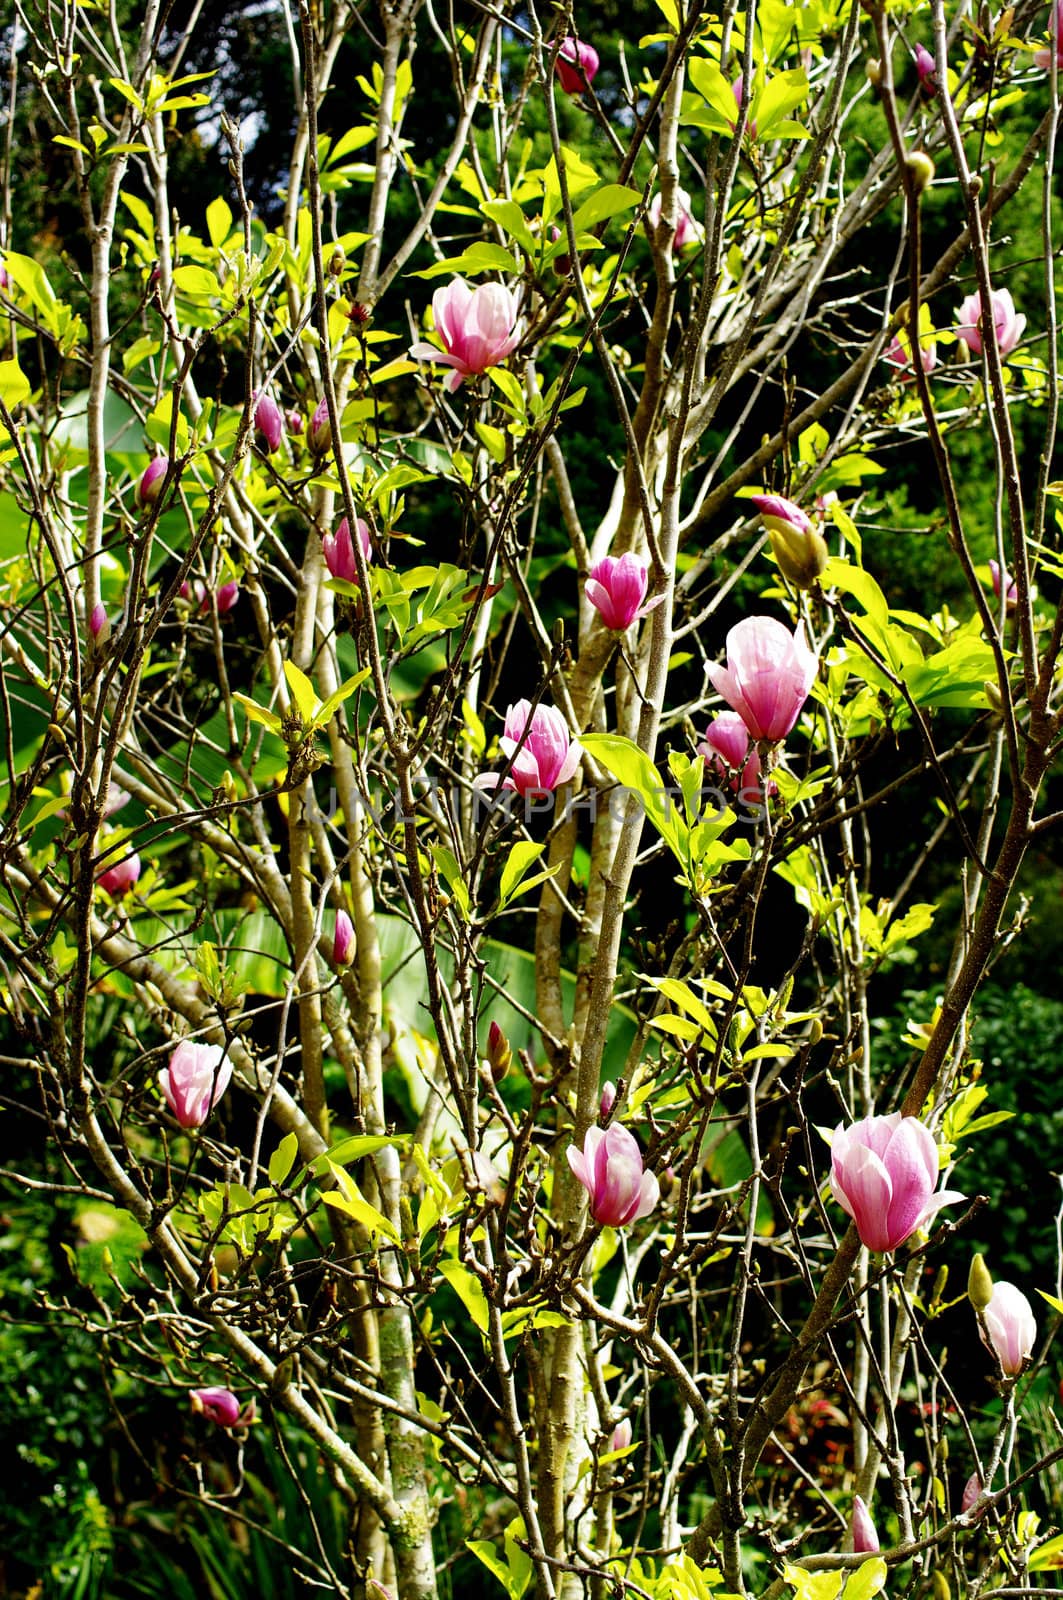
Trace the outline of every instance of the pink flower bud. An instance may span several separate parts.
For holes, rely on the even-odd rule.
[[[141,476],[136,495],[137,503],[142,508],[154,505],[162,494],[163,482],[171,464],[168,458],[161,456],[155,456]]]
[[[6,293],[10,290],[11,282],[7,269],[3,262],[2,258],[0,258],[0,290]]]
[[[744,89],[744,74],[740,71],[732,85],[732,90],[736,105],[741,112],[745,98]],[[757,137],[757,123],[751,116],[746,122],[745,131],[751,141],[755,141]],[[737,128],[737,120],[731,124],[733,130]]]
[[[352,921],[346,910],[340,909],[336,915],[332,956],[333,965],[344,966],[351,964],[355,953],[355,935]]]
[[[604,1124],[608,1121],[616,1101],[616,1087],[613,1082],[607,1080],[602,1087],[600,1096],[599,1113],[600,1121]]]
[[[703,741],[697,748],[706,761],[706,773],[711,772],[723,779],[728,788],[746,801],[763,799],[760,757],[742,717],[736,712],[729,711],[718,714],[708,728]],[[769,781],[769,796],[779,791],[774,781]]]
[[[348,518],[344,517],[339,524],[334,535],[329,534],[323,535],[322,546],[325,562],[333,578],[352,583],[359,582]],[[356,528],[365,560],[369,562],[372,553],[370,533],[367,523],[361,518],[356,518]]]
[[[266,451],[271,454],[279,448],[284,434],[284,417],[278,405],[269,395],[263,394],[258,397],[254,410],[254,428]]]
[[[968,1479],[963,1491],[961,1502],[961,1512],[965,1514],[971,1511],[983,1495],[983,1486],[979,1474],[975,1471]]]
[[[93,647],[98,650],[102,650],[110,636],[111,628],[105,607],[102,602],[97,602],[93,608],[88,620],[88,625]]]
[[[1028,1299],[1016,1286],[1003,1280],[995,1282],[992,1298],[981,1319],[980,1332],[984,1343],[996,1354],[1005,1375],[1013,1377],[1020,1374],[1032,1352],[1037,1333],[1036,1322]]]
[[[894,337],[881,358],[896,369],[903,382],[908,383],[913,381],[914,377],[906,341],[899,334]],[[929,375],[938,367],[937,343],[933,339],[925,343],[920,339],[919,346],[919,358],[923,371]]]
[[[647,567],[629,552],[617,558],[608,555],[594,565],[585,586],[586,598],[599,613],[606,628],[618,632],[625,632],[634,621],[643,617],[659,603],[660,599],[643,606],[648,583]]]
[[[599,68],[599,55],[591,45],[580,42],[571,37],[566,37],[559,48],[555,68],[557,78],[563,90],[570,95],[579,95],[593,80]]]
[[[215,594],[215,604],[219,616],[225,615],[233,609],[239,598],[239,583],[235,580],[231,580],[218,588]]]
[[[183,1040],[173,1050],[168,1067],[159,1072],[159,1083],[168,1104],[182,1128],[194,1128],[202,1125],[227,1088],[233,1069],[222,1047]]]
[[[872,1553],[878,1551],[880,1547],[878,1535],[867,1507],[862,1498],[854,1495],[851,1522],[852,1548],[854,1553]]]
[[[203,1415],[219,1426],[226,1428],[233,1428],[241,1418],[241,1408],[238,1398],[229,1390],[221,1386],[190,1390],[190,1399],[193,1411]]]
[[[187,580],[183,582],[179,591],[182,598],[193,601],[201,614],[209,615],[212,609],[212,594],[201,579],[193,579],[190,585]],[[224,616],[234,608],[239,599],[239,583],[235,580],[231,580],[216,590],[213,596],[213,602],[219,616]]]
[[[679,252],[689,245],[700,242],[702,235],[701,227],[694,219],[690,209],[691,203],[690,193],[680,187],[677,191],[678,206],[675,231],[672,241],[672,251]],[[647,214],[647,219],[654,233],[660,228],[662,209],[662,197],[658,192],[651,201]]]
[[[1006,568],[1002,570],[998,562],[991,558],[988,563],[990,571],[994,593],[999,599],[1003,583],[1005,587],[1005,609],[1012,610],[1018,602],[1018,593],[1014,578]]]
[[[499,743],[504,753],[513,762],[501,786],[525,796],[538,796],[554,790],[571,779],[576,771],[583,751],[577,740],[571,740],[564,718],[555,708],[540,704],[533,709],[528,700],[521,700],[508,709]],[[496,775],[486,773],[475,780],[478,787],[495,789],[499,781]]]
[[[497,1084],[502,1081],[508,1071],[512,1061],[512,1052],[505,1034],[497,1022],[492,1021],[489,1028],[486,1057],[493,1081]]]
[[[311,450],[316,455],[326,454],[332,443],[332,432],[327,403],[327,399],[323,397],[314,411],[307,434],[307,440]]]
[[[940,1208],[965,1198],[961,1193],[947,1190],[935,1193],[939,1172],[939,1153],[931,1133],[918,1119],[895,1113],[885,1116],[870,1116],[846,1128],[840,1123],[834,1133],[831,1148],[832,1159],[831,1188],[835,1199],[855,1222],[861,1242],[873,1252],[895,1251],[919,1228],[932,1221]]]
[[[792,634],[776,619],[756,616],[743,619],[727,634],[727,668],[710,663],[706,670],[718,694],[741,716],[752,739],[776,743],[785,738],[794,725],[818,671],[818,657],[809,649],[802,624]]]
[[[305,430],[305,418],[299,410],[292,408],[285,414],[288,432],[297,436],[301,436]]]
[[[998,350],[1002,359],[1007,357],[1018,345],[1026,325],[1026,316],[1017,314],[1009,289],[1003,288],[990,292]],[[983,313],[980,291],[974,291],[955,312],[957,334],[973,355],[981,354],[983,349],[982,329]]]
[[[415,360],[427,360],[453,368],[444,382],[450,392],[456,391],[467,377],[476,376],[505,360],[517,346],[520,336],[517,326],[520,298],[498,283],[483,283],[474,290],[460,277],[455,277],[447,286],[437,289],[433,297],[433,311],[436,331],[444,347],[443,352],[433,345],[421,342],[412,346],[409,353]]]
[[[614,1427],[609,1444],[609,1452],[616,1452],[625,1450],[630,1446],[632,1439],[632,1425],[629,1417],[625,1417]]]
[[[604,1129],[594,1126],[587,1131],[582,1152],[573,1144],[565,1151],[572,1171],[588,1192],[592,1217],[598,1223],[615,1227],[628,1225],[648,1215],[659,1202],[659,1184],[654,1174],[645,1171],[637,1142],[631,1133],[619,1123]]]
[[[917,43],[915,50],[915,61],[920,90],[925,98],[930,99],[938,93],[938,84],[936,76],[936,64],[933,56],[922,43]]]
[[[108,893],[112,898],[119,899],[135,886],[141,874],[141,862],[138,854],[134,852],[96,876],[96,883]]]
[[[751,502],[760,511],[762,522],[768,531],[772,549],[781,572],[796,588],[807,589],[819,580],[830,557],[825,541],[813,522],[793,501],[777,495],[759,494],[751,497]]]

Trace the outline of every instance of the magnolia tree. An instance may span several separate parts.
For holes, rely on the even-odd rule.
[[[1060,530],[1051,478],[1058,390],[1052,201],[1063,15],[1020,7],[661,0],[622,41],[582,37],[579,12],[335,3],[282,12],[298,103],[275,226],[250,203],[241,133],[156,0],[132,38],[103,7],[23,4],[13,42],[9,117],[29,88],[82,210],[68,255],[4,238],[2,404],[4,811],[1,917],[7,1096],[51,1153],[45,1192],[86,1197],[141,1229],[143,1252],[75,1315],[97,1332],[138,1450],[137,1392],[196,1411],[203,1453],[229,1462],[228,1489],[169,1464],[171,1488],[231,1506],[271,1432],[319,1455],[348,1507],[346,1551],[329,1551],[310,1509],[284,1560],[323,1591],[425,1600],[447,1587],[436,1525],[457,1502],[483,1592],[553,1597],[872,1594],[1033,1593],[1057,1559],[1050,1466],[1063,1452],[1025,1403],[1060,1285],[998,1282],[971,1244],[980,1133],[1000,1118],[968,1046],[972,1002],[1001,942],[1021,931],[1009,904],[1026,853],[1059,825],[1042,793],[1059,744]],[[933,469],[933,560],[951,604],[900,609],[877,580],[898,446]],[[920,891],[941,856],[952,880],[938,1003],[887,1038],[879,973],[898,957],[916,965],[936,908]],[[195,215],[174,206],[170,164],[194,118],[213,127],[227,160]],[[406,137],[421,71],[450,105],[430,141]],[[611,494],[583,495],[572,461],[591,437]],[[1008,231],[1038,212],[1043,261],[1019,261]],[[938,1314],[960,1298],[963,1353],[945,1349]],[[832,1464],[808,1447],[822,1422],[835,1430]],[[945,1261],[971,1282],[947,1299]]]

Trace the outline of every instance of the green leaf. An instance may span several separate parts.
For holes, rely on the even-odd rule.
[[[447,1259],[440,1262],[439,1269],[464,1305],[475,1327],[486,1336],[489,1322],[489,1307],[480,1281],[470,1270],[456,1260]]]
[[[531,255],[537,250],[537,242],[529,227],[527,220],[521,208],[514,201],[501,199],[484,202],[482,209],[484,214],[497,223]]]
[[[320,1177],[325,1175],[331,1165],[346,1166],[352,1162],[374,1154],[387,1147],[404,1148],[409,1142],[407,1136],[362,1135],[353,1135],[341,1141],[312,1162],[308,1170]]]
[[[20,369],[17,359],[0,361],[0,399],[10,411],[18,406],[27,398],[31,391],[30,383]]]
[[[884,1588],[886,1582],[888,1569],[885,1561],[876,1555],[861,1564],[855,1572],[850,1572],[846,1582],[845,1593],[845,1600],[870,1600]]]
[[[506,457],[506,435],[501,430],[477,421],[475,425],[476,432],[494,462],[498,464],[504,464]]]
[[[295,1132],[289,1132],[284,1137],[270,1158],[268,1170],[270,1181],[277,1187],[282,1186],[290,1173],[298,1151],[298,1140]]]
[[[402,1243],[397,1229],[378,1209],[365,1199],[355,1182],[341,1166],[329,1160],[328,1169],[336,1183],[338,1192],[330,1191],[323,1193],[322,1199],[335,1209],[339,1209],[357,1221],[372,1235],[381,1235],[396,1247]]]
[[[455,276],[464,274],[475,275],[493,270],[509,275],[515,274],[520,268],[510,252],[500,246],[484,242],[476,242],[458,257],[435,263],[410,275],[420,278],[429,279],[445,275]]]
[[[501,392],[519,417],[523,419],[526,414],[525,396],[518,380],[507,368],[494,367],[488,370],[490,379]]]
[[[326,726],[340,706],[371,676],[371,668],[367,666],[346,680],[318,707],[313,719],[316,726]]]
[[[264,726],[276,735],[281,736],[282,722],[280,717],[259,704],[251,698],[239,692],[234,692],[233,699],[241,705],[247,715],[251,720]]]
[[[220,250],[232,230],[233,218],[232,210],[223,198],[217,197],[207,206],[206,217],[208,232],[212,245]]]
[[[1054,1309],[1063,1316],[1063,1301],[1056,1297],[1044,1291],[1037,1289],[1037,1293]]]
[[[123,353],[122,359],[123,371],[127,374],[142,362],[158,353],[161,347],[161,343],[158,339],[147,336],[142,336],[131,344]]]
[[[755,115],[758,139],[779,135],[783,130],[781,125],[790,112],[808,99],[808,80],[803,68],[799,67],[773,75],[756,99]]]
[[[284,673],[297,708],[304,724],[308,726],[313,724],[318,706],[317,696],[309,679],[293,662],[287,659],[284,663]]]
[[[31,257],[9,251],[4,253],[4,264],[11,280],[26,296],[39,313],[46,327],[54,331],[56,323],[57,298],[43,267]]]
[[[502,872],[499,891],[500,901],[503,906],[511,899],[516,888],[532,864],[542,853],[544,846],[530,841],[519,841],[512,846]]]
[[[642,202],[641,191],[619,184],[605,184],[580,205],[574,214],[573,220],[576,231],[588,230],[601,221],[630,210]]]
[[[621,785],[639,795],[646,816],[684,868],[689,865],[689,835],[676,806],[666,792],[666,785],[648,756],[632,741],[619,735],[605,734],[588,734],[582,736],[580,741],[586,751],[604,766]]]
[[[198,299],[218,297],[220,286],[217,275],[205,267],[194,264],[187,264],[174,269],[173,280],[176,289],[183,295]]]

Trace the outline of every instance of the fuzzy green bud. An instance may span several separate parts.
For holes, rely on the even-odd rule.
[[[993,1279],[981,1253],[976,1253],[972,1258],[969,1271],[967,1291],[969,1300],[976,1312],[984,1312],[992,1300],[994,1289]]]

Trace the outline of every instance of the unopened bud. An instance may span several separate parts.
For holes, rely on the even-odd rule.
[[[769,538],[779,569],[794,587],[802,590],[812,588],[823,572],[829,559],[829,551],[821,534],[814,528],[804,531],[792,528],[785,530],[769,529]]]
[[[882,70],[880,61],[877,59],[871,59],[866,63],[865,72],[867,79],[875,89],[881,85],[882,77]]]
[[[497,1022],[492,1021],[489,1028],[486,1057],[493,1082],[498,1085],[506,1075],[512,1062],[512,1053],[507,1038]]]
[[[823,1035],[823,1026],[820,1017],[814,1017],[810,1022],[808,1034],[808,1043],[813,1046],[819,1043]]]
[[[983,685],[990,711],[1000,717],[1003,713],[1003,701],[998,683],[994,680],[986,680]]]
[[[967,1291],[969,1300],[976,1312],[984,1312],[988,1307],[993,1297],[994,1285],[992,1277],[982,1255],[977,1252],[972,1258],[969,1271]]]
[[[965,1514],[971,1511],[983,1495],[983,1486],[979,1475],[976,1471],[969,1478],[964,1488],[961,1501],[961,1512]]]
[[[616,1087],[612,1081],[607,1081],[603,1086],[601,1092],[599,1111],[600,1120],[603,1124],[607,1122],[611,1114],[616,1101]]]
[[[328,272],[331,277],[339,277],[343,270],[345,265],[346,259],[343,249],[337,246],[333,251],[328,263]]]
[[[88,626],[90,634],[92,648],[97,651],[102,651],[110,637],[111,627],[103,602],[98,602],[93,608],[88,620]]]
[[[932,1576],[932,1590],[933,1600],[951,1600],[951,1590],[947,1579],[940,1567],[935,1567]]]
[[[914,151],[907,156],[906,166],[911,176],[912,184],[915,194],[921,194],[931,183],[934,177],[935,169],[933,160],[924,151]]]

